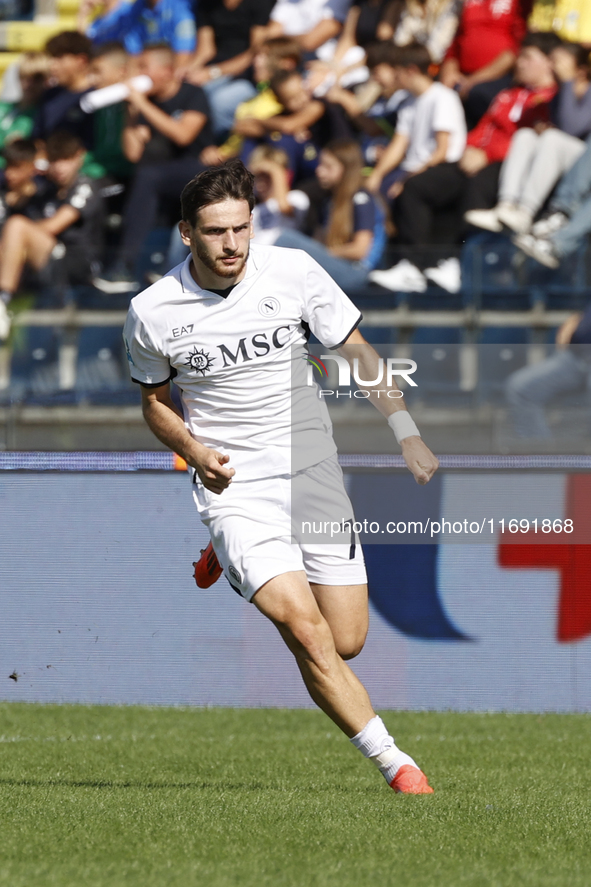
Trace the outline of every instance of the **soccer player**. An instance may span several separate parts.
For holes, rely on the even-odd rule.
[[[414,794],[432,793],[426,778],[413,759],[399,749],[374,710],[364,687],[346,662],[362,650],[368,626],[367,581],[361,548],[352,536],[333,545],[294,539],[290,502],[295,488],[309,506],[334,504],[350,518],[353,512],[345,490],[325,405],[306,381],[306,341],[309,328],[326,348],[334,348],[352,365],[356,359],[360,378],[377,379],[378,356],[357,330],[361,313],[321,267],[303,251],[250,244],[252,234],[253,178],[239,160],[201,172],[184,187],[180,235],[191,251],[185,262],[132,300],[123,333],[133,380],[141,384],[143,412],[148,425],[159,439],[184,458],[193,470],[194,501],[210,533],[214,551],[231,585],[275,624],[297,663],[311,698],[379,769],[395,791]],[[399,398],[382,397],[376,384],[370,397],[387,419],[400,443],[406,463],[418,483],[427,483],[439,466]],[[177,411],[169,393],[172,378],[182,391],[183,417]],[[307,445],[293,450],[301,430]]]

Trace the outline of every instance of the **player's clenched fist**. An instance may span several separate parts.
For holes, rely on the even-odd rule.
[[[402,454],[407,466],[417,482],[422,485],[427,484],[439,466],[439,461],[422,440],[419,436],[411,436],[402,440],[401,444]]]
[[[235,469],[224,467],[230,458],[227,454],[222,454],[215,450],[204,447],[205,452],[202,454],[191,463],[198,475],[205,488],[216,494],[221,494],[228,486],[235,473]]]

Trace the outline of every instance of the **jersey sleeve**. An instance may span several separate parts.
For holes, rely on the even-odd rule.
[[[132,380],[144,385],[156,387],[164,384],[172,378],[173,374],[168,358],[159,349],[132,305],[129,309],[123,332],[123,337]]]
[[[299,251],[306,266],[304,302],[302,313],[303,320],[309,325],[311,331],[322,344],[330,348],[336,348],[342,345],[358,325],[362,318],[360,311],[323,268],[303,251]]]

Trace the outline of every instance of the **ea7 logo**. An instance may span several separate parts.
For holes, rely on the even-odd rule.
[[[172,329],[172,334],[174,338],[177,338],[192,333],[194,328],[194,324],[188,324],[187,326],[183,326],[179,328]]]

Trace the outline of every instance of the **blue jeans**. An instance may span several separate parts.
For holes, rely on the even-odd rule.
[[[519,369],[509,377],[506,384],[506,396],[515,433],[520,437],[551,438],[551,433],[545,414],[545,405],[558,395],[583,390],[588,384],[591,368],[587,362],[571,348],[560,348],[552,355],[539,363]]]
[[[343,290],[348,293],[364,288],[368,283],[368,273],[359,263],[353,262],[334,256],[319,242],[297,231],[285,230],[275,242],[275,246],[300,249],[306,252],[320,264]]]
[[[234,115],[238,105],[251,99],[256,95],[256,89],[250,81],[243,79],[233,79],[227,75],[204,84],[203,88],[207,96],[211,111],[211,119],[214,136],[222,136],[230,131],[234,122]]]
[[[562,212],[569,217],[569,223],[553,235],[550,239],[558,256],[562,258],[574,253],[583,243],[585,238],[591,231],[591,135],[586,140],[587,148],[580,158],[561,180],[550,203],[550,209],[555,212]]]
[[[191,250],[183,244],[178,226],[174,226],[171,233],[166,260],[165,273],[185,260]]]

